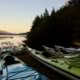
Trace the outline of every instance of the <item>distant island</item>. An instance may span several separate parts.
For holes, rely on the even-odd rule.
[[[26,32],[22,33],[18,33],[17,35],[28,35],[29,33],[30,32]]]
[[[12,35],[15,34],[7,31],[1,30],[0,30],[0,35]]]
[[[0,35],[27,35],[28,33],[29,32],[17,33],[12,33],[7,31],[1,30],[0,31]]]

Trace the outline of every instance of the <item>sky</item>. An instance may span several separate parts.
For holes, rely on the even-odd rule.
[[[46,7],[49,12],[50,13],[53,8],[53,6],[56,10],[58,9],[63,5],[64,5],[67,0],[0,0],[0,30],[5,30],[5,31],[18,33],[22,32],[26,32],[30,31],[32,23],[36,16],[42,14],[40,13],[44,13]]]

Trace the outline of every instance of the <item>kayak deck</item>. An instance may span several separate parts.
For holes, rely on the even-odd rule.
[[[56,71],[61,73],[62,74],[67,76],[68,77],[73,78],[71,79],[75,79],[78,80],[76,79],[80,78],[80,68],[78,67],[74,67],[68,68],[71,66],[66,63],[65,62],[66,59],[64,58],[56,58],[54,59],[50,58],[52,59],[48,58],[50,59],[44,57],[44,56],[40,54],[36,54],[35,52],[32,52],[31,55],[38,60],[44,64],[52,68],[54,67]],[[56,70],[57,69],[59,70]]]
[[[0,79],[3,80],[48,80],[48,78],[47,78],[41,74],[39,73],[31,67],[28,66],[24,63],[18,59],[16,57],[16,60],[19,60],[19,63],[10,65],[6,66],[8,67],[3,68],[3,73],[4,74],[0,75]]]

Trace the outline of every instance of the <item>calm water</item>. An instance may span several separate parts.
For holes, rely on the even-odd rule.
[[[1,75],[0,73],[0,80],[50,80],[48,78],[43,75],[39,73],[31,67],[30,67],[25,64],[23,64],[19,63],[19,64],[12,65],[7,67],[8,70],[6,72],[6,68],[3,69],[3,73],[5,73]],[[1,35],[0,36],[0,47],[1,47],[5,46],[1,44],[5,43],[10,42],[13,44],[11,45],[18,46],[21,44],[23,44],[23,42],[21,41],[25,40],[25,37],[21,36],[7,36],[3,35],[5,36]],[[0,63],[1,63],[1,62],[0,61]]]
[[[25,37],[23,36],[9,36],[3,35],[5,36],[1,35],[0,36],[0,44],[6,42],[10,42],[17,46],[18,45],[24,43],[21,41],[25,40]]]

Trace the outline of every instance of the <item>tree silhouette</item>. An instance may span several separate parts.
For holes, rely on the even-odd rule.
[[[80,4],[80,0],[71,0],[67,2],[69,3],[69,5],[73,6],[79,4]]]
[[[54,47],[55,43],[57,45],[65,46],[63,47],[68,47],[73,46],[73,41],[79,41],[80,37],[80,6],[79,2],[80,2],[79,0],[70,0],[71,4],[69,5],[65,5],[65,6],[60,8],[60,10],[56,11],[55,10],[53,7],[51,14],[49,16],[49,13],[47,9],[45,9],[45,12],[39,16],[36,16],[36,17],[33,22],[32,27],[27,39],[26,44],[33,48],[40,49],[42,49],[42,47],[40,46],[45,45],[52,47]],[[76,6],[74,5],[77,4]]]

